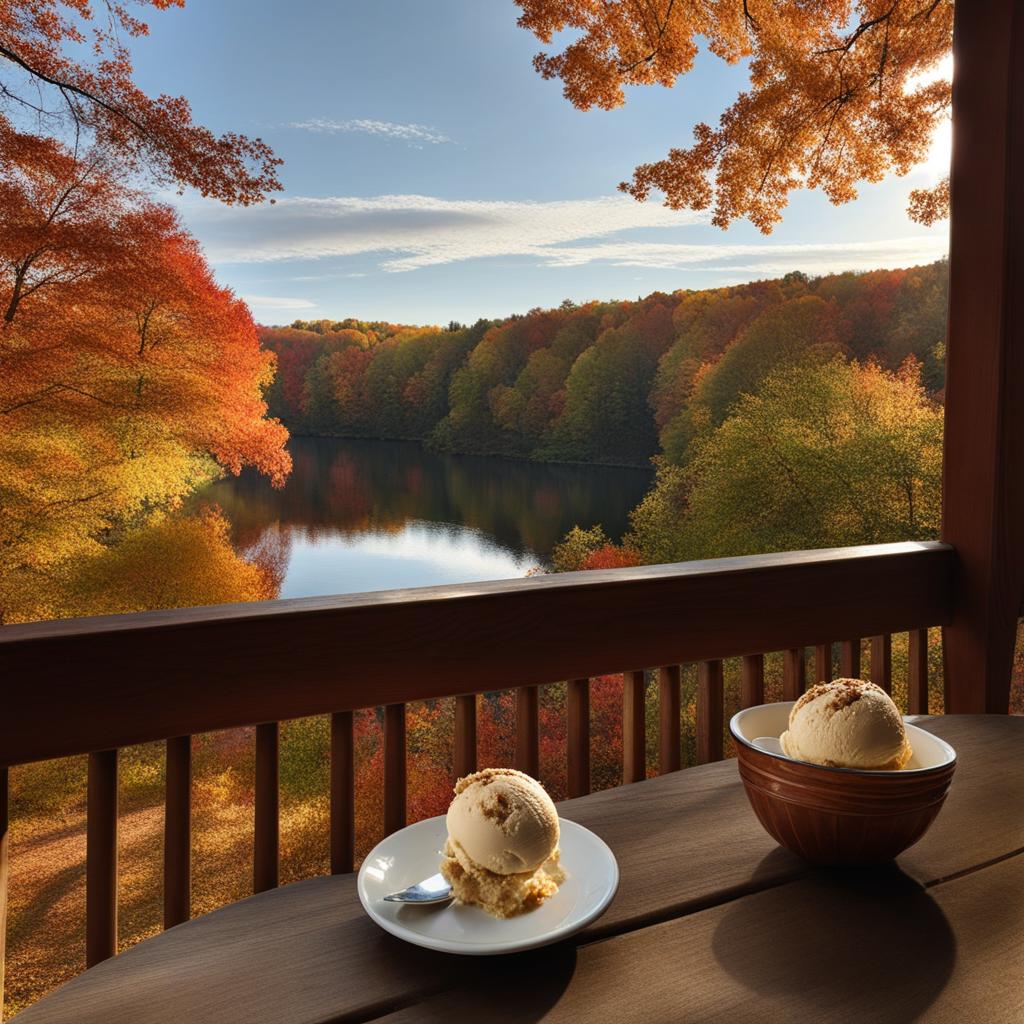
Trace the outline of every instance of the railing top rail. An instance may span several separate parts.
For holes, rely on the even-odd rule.
[[[279,719],[652,666],[752,653],[946,623],[950,615],[954,551],[938,541],[900,543],[772,554],[428,588],[161,611],[0,627],[0,676],[4,703],[0,717],[0,764],[10,764]]]

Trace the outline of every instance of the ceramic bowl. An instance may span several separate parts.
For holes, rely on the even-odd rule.
[[[779,843],[811,863],[826,865],[862,865],[890,861],[919,840],[936,818],[947,795],[956,764],[956,751],[941,739],[906,721],[906,729],[914,754],[907,766],[900,771],[874,771],[828,767],[787,758],[773,742],[786,730],[793,702],[781,702],[747,708],[732,717],[729,728],[736,742],[739,770],[750,802],[761,824]],[[753,741],[768,737],[762,748]]]

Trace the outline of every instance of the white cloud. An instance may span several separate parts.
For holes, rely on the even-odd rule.
[[[397,123],[367,119],[336,120],[316,118],[303,121],[293,122],[288,126],[293,128],[326,134],[357,133],[367,134],[401,141],[418,148],[428,144],[433,145],[449,143],[454,141],[436,128],[415,123]]]
[[[283,198],[275,204],[246,208],[219,206],[211,202],[194,202],[182,207],[187,220],[202,241],[210,258],[216,263],[250,263],[378,254],[382,270],[401,271],[486,257],[532,256],[546,261],[547,248],[639,228],[680,227],[707,220],[703,214],[671,211],[654,203],[640,204],[624,196],[548,202],[452,200],[416,195],[370,197]]]
[[[743,272],[768,275],[799,268],[814,273],[902,266],[934,260],[948,251],[947,233],[941,228],[877,240],[733,243],[726,239],[701,243],[636,238],[637,231],[662,239],[679,238],[679,230],[708,222],[706,214],[668,209],[622,197],[545,202],[452,200],[416,195],[370,197],[285,198],[272,207],[232,208],[197,202],[185,208],[186,216],[214,263],[270,263],[279,261],[364,257],[374,260],[381,271],[398,272],[486,258],[525,258],[540,266],[563,268],[599,263],[615,266]]]
[[[292,297],[245,294],[240,297],[248,304],[267,310],[299,310],[316,308],[316,303],[306,299]]]
[[[605,262],[615,266],[661,269],[685,269],[779,274],[798,269],[817,274],[854,270],[894,268],[930,262],[942,257],[948,250],[948,239],[942,231],[906,237],[865,241],[743,244],[700,244],[627,242],[609,242],[586,246],[554,247],[547,249],[547,265],[559,267],[576,267],[595,262]]]

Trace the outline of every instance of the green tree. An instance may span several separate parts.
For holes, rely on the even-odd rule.
[[[741,397],[732,415],[699,446],[688,470],[660,476],[656,487],[634,514],[633,542],[648,560],[709,557],[936,537],[940,520],[942,413],[922,387],[920,364],[910,359],[894,373],[873,362],[862,364],[835,359],[825,364],[788,368],[767,378],[758,394]]]

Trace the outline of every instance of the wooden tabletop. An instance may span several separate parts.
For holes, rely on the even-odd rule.
[[[926,836],[889,868],[867,871],[816,871],[774,844],[752,815],[732,760],[697,768],[563,803],[559,812],[604,837],[620,862],[621,886],[608,912],[572,940],[547,949],[506,957],[466,958],[419,949],[383,933],[362,913],[352,875],[316,878],[252,897],[172,929],[77,977],[15,1018],[24,1024],[74,1021],[78,1024],[214,1024],[445,1021],[644,1022],[798,1020],[808,1022],[990,1022],[1024,1020],[1024,717],[948,716],[917,720],[958,749],[958,768],[946,806]]]

